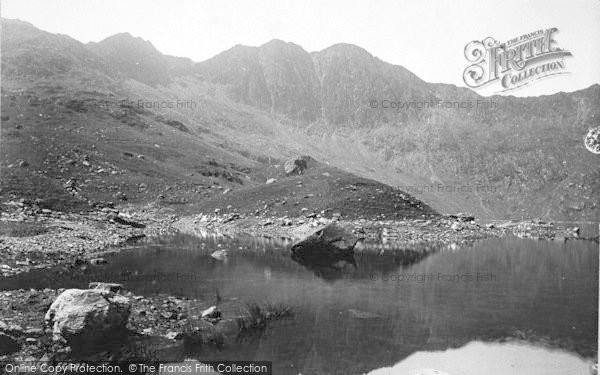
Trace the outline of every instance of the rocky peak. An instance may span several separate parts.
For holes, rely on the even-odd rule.
[[[92,51],[103,57],[111,66],[125,75],[125,78],[129,78],[153,86],[160,84],[164,85],[170,82],[167,59],[149,42],[139,37],[135,37],[128,33],[119,33],[103,40],[97,43],[88,43],[88,48]]]

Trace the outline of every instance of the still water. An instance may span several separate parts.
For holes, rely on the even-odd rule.
[[[598,331],[598,244],[590,241],[552,242],[513,238],[494,239],[477,242],[472,246],[420,247],[403,248],[379,244],[360,245],[353,258],[317,264],[292,260],[287,242],[250,238],[197,237],[178,235],[156,240],[108,258],[108,265],[94,268],[84,276],[33,273],[3,282],[3,288],[86,286],[88,280],[120,282],[136,294],[166,293],[197,298],[211,298],[217,289],[222,298],[244,301],[284,303],[293,307],[294,317],[272,323],[258,338],[235,346],[184,354],[188,358],[203,360],[273,360],[274,374],[436,374],[466,375],[471,374],[590,374],[590,364],[596,362]],[[219,261],[209,255],[217,249],[227,249],[228,255]]]

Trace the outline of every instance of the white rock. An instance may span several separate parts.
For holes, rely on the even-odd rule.
[[[46,323],[52,326],[55,341],[63,339],[70,343],[75,339],[79,342],[88,343],[100,340],[105,337],[124,332],[131,310],[129,298],[99,289],[82,290],[78,289],[68,289],[58,296],[49,309],[45,317]]]
[[[451,226],[450,228],[453,230],[458,231],[462,230],[463,228],[461,224],[457,222],[454,222]]]
[[[210,318],[218,314],[219,314],[219,312],[216,306],[212,306],[207,309],[203,311],[202,312],[201,314],[202,318]]]
[[[211,258],[212,257],[218,260],[222,260],[226,259],[227,255],[227,250],[217,250],[211,254]]]

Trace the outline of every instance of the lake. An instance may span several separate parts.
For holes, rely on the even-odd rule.
[[[62,274],[39,271],[4,280],[0,286],[4,289],[87,286],[88,281],[120,282],[136,294],[166,293],[197,298],[210,298],[217,290],[222,298],[253,302],[284,303],[293,307],[294,317],[271,323],[259,338],[230,347],[186,353],[186,357],[201,360],[273,360],[274,374],[435,374],[465,375],[470,374],[590,374],[590,365],[596,362],[598,335],[598,244],[591,241],[552,242],[509,237],[479,241],[469,247],[416,245],[408,247],[372,243],[359,245],[353,258],[315,264],[310,261],[295,260],[290,257],[289,242],[256,238],[197,237],[185,235],[176,235],[148,241],[139,246],[107,258],[109,264],[93,268],[84,274]],[[228,249],[228,256],[220,261],[209,255],[218,249]]]

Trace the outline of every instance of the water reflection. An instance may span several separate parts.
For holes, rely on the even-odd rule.
[[[391,367],[374,370],[368,375],[478,375],[482,374],[493,375],[546,375],[550,374],[573,375],[589,374],[593,362],[564,351],[534,346],[524,342],[492,343],[486,343],[474,341],[461,348],[435,352],[418,352],[413,354],[399,363]]]
[[[222,297],[250,301],[281,303],[293,306],[296,317],[270,325],[265,332],[249,341],[221,349],[202,348],[181,352],[178,356],[206,360],[273,360],[275,374],[346,374],[365,373],[374,369],[399,365],[423,352],[444,351],[461,354],[447,349],[463,348],[471,356],[471,341],[495,343],[511,338],[593,359],[597,351],[598,249],[596,243],[585,241],[561,243],[510,238],[481,241],[470,247],[443,249],[434,247],[390,248],[368,246],[360,247],[351,259],[327,261],[319,265],[290,257],[289,242],[250,238],[203,238],[180,235],[163,238],[111,257],[105,266],[91,267],[84,271],[68,270],[38,271],[0,281],[1,289],[87,286],[88,281],[120,282],[137,294],[167,293],[198,298],[213,298],[216,289]],[[545,360],[561,362],[560,351],[529,352]],[[217,249],[227,250],[228,262],[219,261],[210,256]],[[503,358],[501,351],[490,351],[485,357]]]

